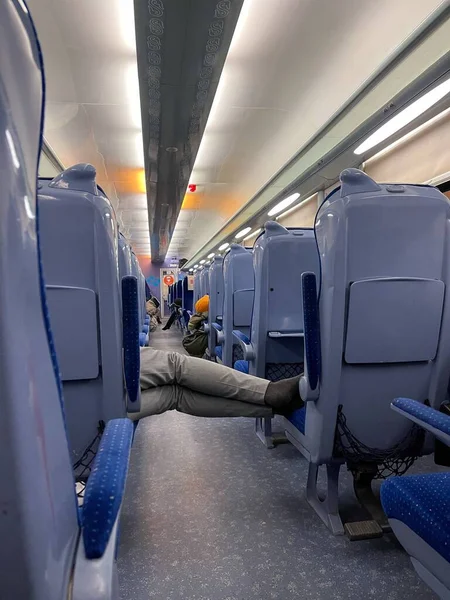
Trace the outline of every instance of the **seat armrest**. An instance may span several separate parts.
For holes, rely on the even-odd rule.
[[[122,295],[123,343],[123,362],[125,383],[127,394],[127,412],[139,412],[141,408],[140,393],[140,351],[141,339],[139,327],[138,286],[136,277],[132,276],[127,276],[122,278]],[[146,342],[147,335],[143,333],[142,340],[144,346]]]
[[[250,361],[255,359],[255,353],[254,348],[249,338],[239,330],[233,330],[232,335],[233,333],[233,341],[238,343],[243,351],[243,359],[246,361]]]
[[[303,401],[315,401],[319,398],[320,392],[321,360],[320,326],[317,294],[316,275],[312,272],[304,272],[302,276],[303,314],[304,318],[304,343],[305,347],[304,356],[304,374],[301,378],[299,386],[300,390],[300,394]]]
[[[221,345],[223,344],[224,340],[224,335],[222,327],[219,323],[215,322],[214,321],[211,325],[216,331],[217,342]]]
[[[114,526],[118,520],[124,493],[134,432],[134,426],[131,420],[125,418],[111,420],[106,425],[86,487],[82,511],[82,536],[86,559],[97,559],[102,557],[109,543]]]
[[[450,446],[450,416],[444,414],[415,400],[404,398],[396,398],[391,405],[392,409],[422,427],[448,446]]]

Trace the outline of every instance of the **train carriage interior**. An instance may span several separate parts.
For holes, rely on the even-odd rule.
[[[364,600],[450,600],[450,293],[450,0],[0,0],[0,476],[0,600]]]

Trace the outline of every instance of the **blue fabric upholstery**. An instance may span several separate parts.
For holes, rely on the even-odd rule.
[[[249,365],[248,361],[243,360],[239,360],[234,363],[234,369],[243,373],[249,374]]]
[[[406,412],[412,416],[449,435],[450,435],[450,417],[434,409],[414,400],[407,398],[396,398],[392,404],[397,408]]]
[[[321,374],[321,352],[320,331],[319,312],[317,299],[316,278],[314,273],[311,272],[302,274],[302,287],[304,314],[304,329],[305,351],[306,362],[308,369],[308,376],[309,384],[312,390],[316,390]]]
[[[292,414],[287,417],[290,422],[302,433],[304,434],[305,432],[306,410],[305,406],[303,408],[295,410]]]
[[[222,346],[216,346],[215,349],[215,353],[217,357],[221,360],[222,360],[222,354],[223,350]]]
[[[140,347],[142,347],[146,345],[147,339],[147,335],[144,333],[140,333],[139,336],[139,343]]]
[[[146,334],[139,333],[138,280],[133,276],[122,277],[123,340],[124,356],[124,369],[126,385],[129,400],[134,403],[138,397],[140,382],[140,354],[141,336]]]
[[[447,560],[450,561],[450,473],[432,473],[434,474],[396,477],[390,479],[384,483],[381,489],[381,498],[382,504],[388,518],[399,520],[405,524]]]
[[[149,332],[149,326],[146,324],[145,323],[142,327],[142,332],[146,334],[150,333]]]
[[[239,330],[233,330],[233,334],[236,338],[237,337],[242,340],[245,344],[249,345],[251,343],[249,337],[243,333]]]
[[[128,419],[117,419],[109,421],[103,434],[91,474],[86,487],[82,513],[83,537],[86,559],[94,559],[102,557],[109,541],[112,530],[118,516],[124,493],[130,454],[134,432],[134,424]]]

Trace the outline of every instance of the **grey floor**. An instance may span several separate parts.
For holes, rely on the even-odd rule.
[[[301,598],[319,600],[362,599],[366,598],[431,600],[437,598],[417,577],[406,555],[393,537],[356,543],[332,536],[306,502],[305,493],[307,463],[291,445],[283,445],[273,450],[266,450],[255,436],[253,420],[243,419],[201,419],[171,412],[140,421],[132,453],[130,474],[122,514],[118,565],[122,600],[281,600]],[[158,331],[152,337],[152,346],[168,350],[181,350],[181,334],[174,329],[169,332]],[[342,480],[342,504],[349,510],[353,502],[350,478],[344,473]],[[414,471],[433,469],[428,459],[415,466]]]

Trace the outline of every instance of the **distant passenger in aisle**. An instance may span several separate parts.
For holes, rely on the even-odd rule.
[[[192,315],[189,321],[188,326],[189,331],[193,332],[199,330],[203,325],[208,318],[209,306],[209,295],[205,295],[196,302],[195,307],[195,314]]]
[[[300,376],[276,382],[270,382],[203,359],[190,357],[174,352],[161,351],[150,347],[143,347],[141,351],[141,363],[140,380],[142,409],[140,413],[131,414],[129,418],[136,419],[173,410],[199,417],[268,417],[274,414],[287,414],[303,406],[299,391],[299,382]]]
[[[177,317],[180,313],[180,310],[182,306],[182,300],[179,298],[177,298],[170,307],[172,311],[170,316],[166,324],[162,329],[163,331],[168,330],[169,330],[172,325],[175,321]]]
[[[182,343],[184,348],[189,355],[198,358],[202,358],[208,346],[208,335],[203,328],[204,323],[207,321],[209,308],[209,296],[205,295],[196,302],[195,307],[195,314],[191,316],[188,325],[188,333],[183,339]]]
[[[146,311],[150,318],[150,331],[152,332],[157,329],[157,325],[162,323],[161,319],[161,315],[159,307],[160,305],[159,301],[153,296],[146,302]]]

